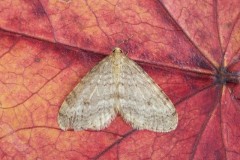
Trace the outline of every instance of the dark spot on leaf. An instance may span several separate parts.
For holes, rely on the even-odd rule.
[[[233,24],[230,22],[225,25],[229,28],[231,28]]]
[[[42,17],[46,15],[46,14],[42,6],[41,5],[37,5],[37,7],[36,5],[34,9],[33,7],[33,11],[34,15],[36,15],[38,17]]]
[[[175,60],[174,55],[176,54],[172,53],[170,53],[169,52],[168,57],[171,61],[174,61]]]
[[[37,63],[41,61],[41,58],[37,57],[35,57],[34,62],[38,62]]]
[[[203,58],[200,54],[192,53],[195,51],[190,51],[192,52],[191,56],[192,54],[191,60],[193,64],[197,65],[197,66],[202,68],[205,69],[211,69],[211,68],[205,59],[203,59]]]
[[[82,38],[82,43],[86,46],[94,46],[91,39],[89,38]]]
[[[150,55],[152,54],[148,52],[142,52],[144,53],[140,54],[139,58],[144,60],[147,59],[151,59]]]
[[[225,67],[220,67],[220,68],[215,76],[216,78],[216,83],[224,85],[224,84],[229,83],[238,84],[240,80],[239,77],[238,73],[233,72],[229,72]]]

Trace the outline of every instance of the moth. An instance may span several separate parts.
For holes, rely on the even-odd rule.
[[[88,129],[95,130],[101,130],[108,126],[113,119],[119,114],[128,123],[130,123],[133,128],[141,130],[145,129],[157,132],[168,132],[173,130],[177,127],[178,121],[177,113],[173,104],[171,101],[162,90],[142,68],[136,63],[127,57],[120,48],[116,47],[109,56],[105,58],[98,64],[85,76],[82,79],[66,98],[62,104],[58,116],[58,124],[62,130],[73,129],[76,131]]]

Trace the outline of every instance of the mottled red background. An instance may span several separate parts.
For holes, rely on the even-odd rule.
[[[235,160],[240,159],[240,88],[239,84],[240,76],[240,5],[239,0],[209,0],[203,1],[181,0],[89,0],[72,0],[68,1],[52,0],[2,0],[0,4],[0,159],[6,160],[13,159],[63,159],[119,159],[123,160],[152,159],[157,160],[161,159],[220,160]],[[119,44],[129,57],[139,63],[149,75],[153,78],[172,100],[176,106],[179,117],[179,123],[176,130],[168,133],[158,133],[147,131],[135,131],[118,116],[109,127],[98,132],[94,131],[64,132],[59,129],[57,122],[57,116],[60,105],[66,96],[83,76],[98,62],[111,52],[111,49]]]

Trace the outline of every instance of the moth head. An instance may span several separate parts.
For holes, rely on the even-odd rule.
[[[121,49],[119,47],[115,47],[112,52],[115,53],[123,53]]]

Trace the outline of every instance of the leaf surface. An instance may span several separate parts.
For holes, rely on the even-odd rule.
[[[239,141],[240,133],[240,88],[239,84],[240,64],[240,3],[236,0],[211,1],[169,0],[156,1],[152,0],[132,1],[97,1],[51,0],[31,1],[11,0],[13,1],[0,1],[0,159],[53,159],[57,157],[61,159],[189,159],[240,159],[240,145]],[[159,85],[175,104],[179,117],[179,123],[177,129],[168,133],[157,133],[149,131],[140,131],[134,130],[118,116],[107,129],[99,131],[61,131],[58,126],[57,121],[58,110],[66,96],[89,70],[108,54],[116,46],[121,47],[131,59],[135,60]]]

